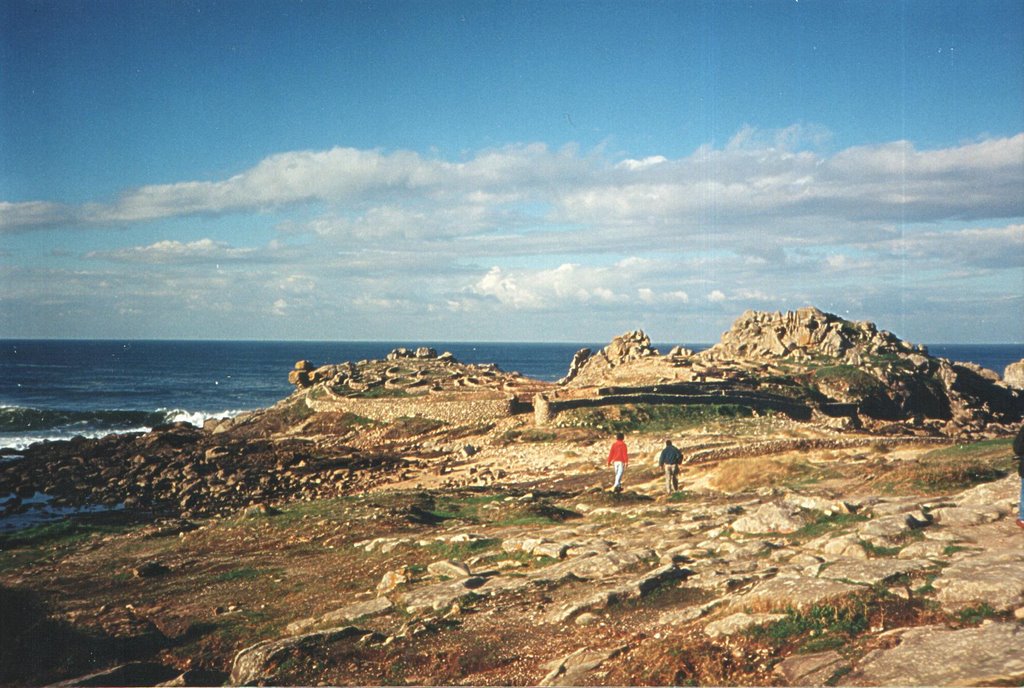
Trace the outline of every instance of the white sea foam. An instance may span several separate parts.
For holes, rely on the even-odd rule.
[[[146,433],[153,429],[150,425],[141,425],[124,428],[88,427],[89,420],[82,419],[57,427],[47,428],[36,431],[24,431],[0,432],[0,448],[22,452],[32,444],[39,442],[69,440],[75,437],[82,437],[93,439],[112,434]],[[231,409],[215,412],[190,411],[183,409],[172,409],[160,408],[155,412],[162,415],[166,423],[186,422],[201,428],[206,420],[232,418],[248,411],[241,409]],[[11,456],[0,457],[0,462],[15,460],[22,457]],[[0,406],[0,409],[19,410],[18,406]]]

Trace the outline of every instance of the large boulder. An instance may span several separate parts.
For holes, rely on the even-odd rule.
[[[1003,380],[1009,386],[1019,389],[1024,389],[1024,359],[1010,364],[1004,369]]]

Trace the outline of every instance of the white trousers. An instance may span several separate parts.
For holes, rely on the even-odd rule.
[[[614,487],[617,488],[621,487],[621,484],[624,471],[625,463],[616,460],[613,464],[614,476]]]

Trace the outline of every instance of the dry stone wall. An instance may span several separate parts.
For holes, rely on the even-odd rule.
[[[347,412],[381,422],[392,422],[400,418],[418,416],[442,421],[451,425],[473,425],[508,417],[516,410],[515,397],[498,397],[452,400],[439,400],[425,396],[421,398],[397,398],[375,399],[334,397],[327,399],[313,399],[307,397],[306,404],[316,412]]]

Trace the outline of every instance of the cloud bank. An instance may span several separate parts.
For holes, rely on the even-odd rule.
[[[598,326],[586,314],[609,313],[626,321],[633,315],[677,326],[682,313],[705,319],[704,328],[719,328],[742,307],[785,308],[811,303],[880,318],[889,317],[915,323],[937,299],[977,315],[979,298],[1003,308],[1024,292],[1024,133],[924,151],[904,140],[829,151],[830,135],[821,127],[794,126],[777,132],[745,128],[723,146],[704,145],[683,158],[651,155],[635,159],[602,151],[526,143],[473,152],[453,161],[412,152],[343,148],[279,153],[228,178],[136,187],[115,198],[73,205],[56,200],[0,201],[0,235],[120,228],[125,246],[82,251],[74,280],[95,286],[148,268],[149,292],[126,288],[124,300],[158,303],[161,269],[178,279],[193,268],[197,301],[229,296],[219,307],[244,321],[263,314],[302,328],[311,308],[363,327],[421,327],[425,313],[454,330],[481,316],[509,317],[521,327],[541,326],[546,313],[571,313],[564,325],[592,333]],[[132,244],[133,229],[173,220],[178,224],[203,216],[208,236],[174,236]],[[15,284],[4,306],[32,303],[32,295]],[[44,294],[63,290],[45,286],[42,268],[23,275]],[[217,282],[209,267],[237,275],[250,269],[244,280]],[[219,218],[246,218],[220,230]],[[504,326],[493,326],[489,336],[503,338]],[[277,239],[255,241],[271,231]]]

